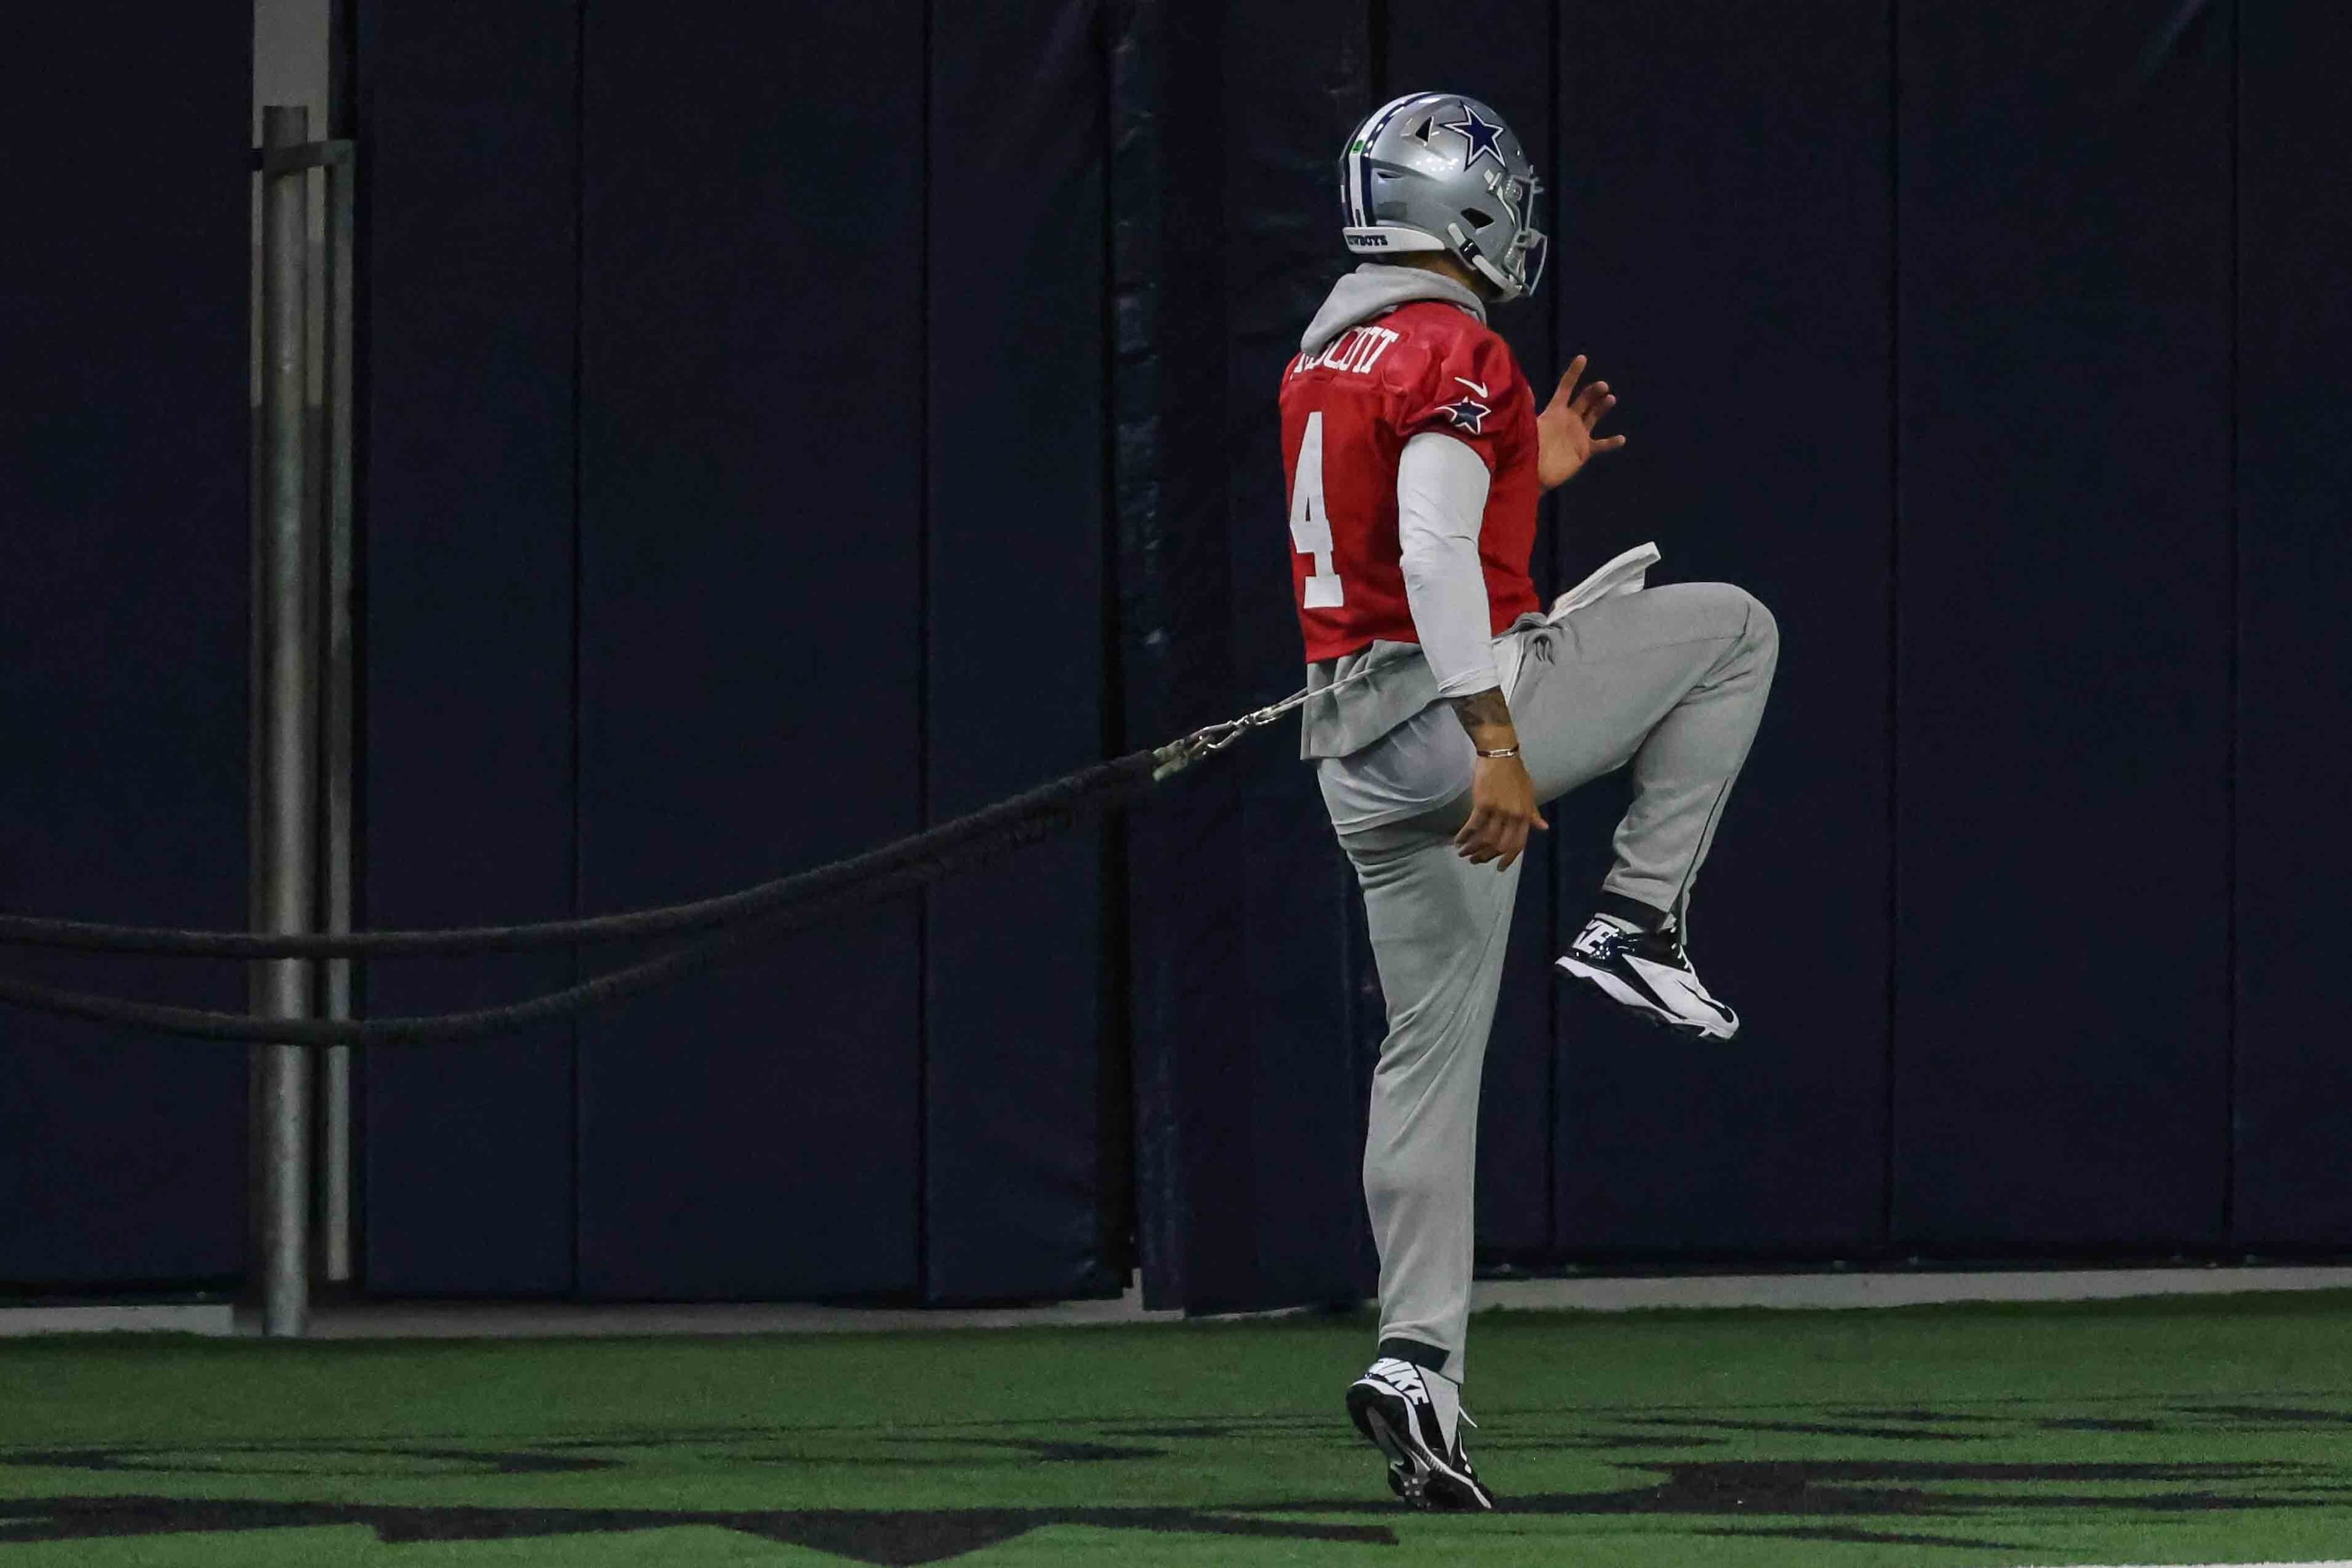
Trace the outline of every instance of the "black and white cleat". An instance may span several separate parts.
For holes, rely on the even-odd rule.
[[[1393,1492],[1417,1509],[1444,1511],[1492,1511],[1496,1507],[1492,1493],[1475,1476],[1457,1433],[1448,1438],[1423,1371],[1407,1361],[1382,1357],[1347,1391],[1347,1406],[1357,1429],[1381,1450],[1387,1462],[1387,1479]]]
[[[1737,1035],[1740,1020],[1734,1010],[1713,996],[1696,975],[1678,937],[1673,931],[1652,932],[1631,931],[1606,917],[1592,916],[1566,953],[1556,961],[1557,967],[1570,975],[1591,984],[1643,1020],[1698,1037],[1726,1041]]]

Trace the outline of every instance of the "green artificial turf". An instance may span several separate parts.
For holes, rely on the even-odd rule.
[[[1339,1396],[1370,1350],[1363,1320],[863,1336],[301,1344],[137,1338],[0,1342],[0,1565],[804,1563],[1209,1564],[1407,1563],[1795,1565],[2211,1563],[2352,1558],[2352,1294],[1806,1313],[1486,1314],[1475,1321],[1468,1406],[1482,1424],[1472,1450],[1508,1511],[1486,1518],[1411,1514],[1387,1496],[1375,1455],[1348,1427]]]

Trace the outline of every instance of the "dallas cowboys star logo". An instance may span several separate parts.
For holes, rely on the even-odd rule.
[[[1475,435],[1482,434],[1483,420],[1491,413],[1490,406],[1465,396],[1453,404],[1441,406],[1437,412],[1444,414],[1454,426]]]
[[[1485,121],[1474,108],[1465,103],[1462,106],[1465,120],[1441,123],[1441,128],[1461,133],[1470,142],[1471,149],[1465,169],[1475,168],[1480,157],[1492,157],[1498,169],[1508,171],[1499,149],[1499,137],[1506,128],[1500,123]]]

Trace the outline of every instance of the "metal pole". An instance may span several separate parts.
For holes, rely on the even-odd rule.
[[[352,518],[353,163],[347,158],[325,165],[328,205],[326,243],[327,347],[325,385],[328,461],[325,605],[324,922],[329,932],[344,935],[352,929],[354,893],[352,792],[354,686],[352,604],[354,572]],[[325,1054],[322,1222],[326,1279],[338,1284],[352,1279],[352,1054],[349,1047],[334,1047]],[[331,1019],[352,1016],[352,963],[339,958],[324,965],[324,1011]]]
[[[315,683],[313,667],[316,535],[305,501],[305,291],[308,175],[299,172],[263,176],[263,511],[259,540],[261,700],[260,842],[257,860],[258,928],[272,934],[299,934],[315,929]],[[300,1336],[307,1328],[310,1059],[301,1047],[257,1047],[260,1079],[265,1331],[271,1336]],[[301,1018],[311,1014],[310,965],[302,961],[276,961],[256,966],[254,1011],[268,1017]],[[272,106],[263,110],[263,141],[271,150],[307,142],[307,109]]]

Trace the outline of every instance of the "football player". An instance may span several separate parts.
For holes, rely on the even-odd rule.
[[[1778,629],[1770,614],[1743,589],[1719,584],[1669,585],[1608,597],[1553,620],[1544,617],[1528,569],[1540,497],[1626,439],[1595,431],[1616,400],[1577,357],[1541,411],[1509,348],[1487,325],[1488,310],[1534,290],[1545,259],[1528,153],[1496,110],[1456,93],[1400,97],[1360,124],[1339,160],[1344,242],[1362,264],[1339,280],[1283,373],[1280,399],[1296,593],[1315,700],[1307,704],[1302,748],[1362,889],[1389,1025],[1374,1078],[1363,1176],[1381,1268],[1377,1357],[1346,1398],[1354,1424],[1384,1455],[1392,1489],[1421,1508],[1488,1510],[1495,1502],[1464,1452],[1460,1392],[1473,1260],[1473,1195],[1478,1089],[1523,852],[1548,801],[1616,768],[1631,766],[1634,797],[1614,837],[1614,864],[1559,969],[1646,1019],[1703,1039],[1730,1039],[1739,1020],[1696,976],[1685,943],[1690,891],[1756,731],[1775,669]]]

